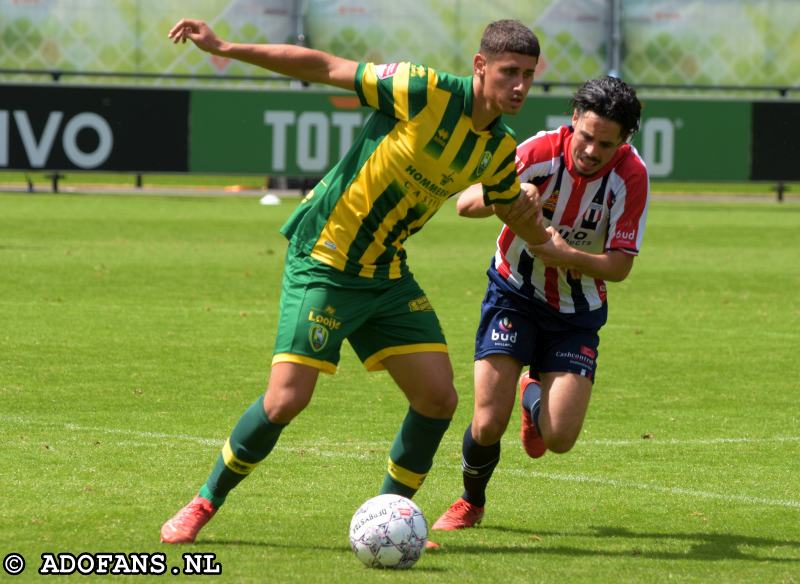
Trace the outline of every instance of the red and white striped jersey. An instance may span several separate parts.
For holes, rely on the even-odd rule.
[[[649,196],[649,180],[645,165],[635,148],[628,144],[622,145],[606,166],[593,176],[585,177],[575,171],[570,149],[573,133],[572,127],[563,126],[556,130],[538,133],[518,146],[516,162],[520,181],[536,184],[542,197],[545,223],[556,228],[569,244],[583,251],[599,254],[611,250],[619,250],[634,255],[638,254],[644,232]],[[526,242],[504,226],[497,241],[497,248],[492,268],[500,278],[519,293],[546,303],[562,313],[584,312],[600,308],[606,300],[606,286],[604,281],[585,276],[575,277],[566,270],[547,267],[528,250]]]

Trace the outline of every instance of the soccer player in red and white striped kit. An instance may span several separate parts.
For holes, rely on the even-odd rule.
[[[519,385],[522,414],[521,438],[527,454],[536,459],[547,452],[565,453],[575,445],[587,411],[595,374],[600,329],[607,319],[606,281],[619,282],[627,277],[641,245],[648,207],[649,181],[645,164],[629,141],[639,128],[641,105],[633,88],[617,78],[608,76],[588,81],[574,93],[572,125],[536,134],[518,146],[516,162],[520,181],[532,183],[539,189],[541,209],[552,239],[541,245],[529,246],[504,224],[488,273],[489,281],[476,336],[474,416],[463,437],[462,465],[464,493],[435,523],[433,530],[452,530],[475,526],[483,517],[488,483],[500,457],[500,442],[511,415]],[[485,204],[480,186],[464,190],[456,205],[460,216],[481,217],[493,214],[493,206]],[[524,364],[531,369],[519,378]]]

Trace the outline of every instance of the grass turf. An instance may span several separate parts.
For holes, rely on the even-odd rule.
[[[156,189],[196,189],[199,195],[205,190],[219,191],[223,189],[251,191],[257,192],[268,187],[272,188],[277,181],[258,175],[205,175],[185,173],[175,174],[166,173],[162,174],[147,173],[141,175],[144,193]],[[651,184],[652,193],[687,196],[722,197],[755,197],[776,200],[776,183],[767,181],[761,182],[686,182],[654,180]],[[135,189],[136,174],[86,171],[63,171],[58,185],[62,191],[73,192],[90,191],[96,193],[116,189]],[[0,191],[3,187],[17,191],[28,189],[29,181],[36,193],[46,193],[52,190],[52,172],[0,170]],[[784,184],[786,200],[796,200],[800,191],[800,183],[790,182]]]
[[[181,566],[181,552],[214,552],[227,582],[459,581],[554,582],[800,582],[800,441],[797,399],[798,379],[800,207],[759,204],[654,202],[651,207],[643,250],[628,281],[610,285],[610,318],[601,335],[598,381],[582,437],[571,453],[530,461],[519,446],[516,414],[503,441],[503,458],[490,487],[486,517],[480,529],[435,535],[443,549],[425,555],[413,570],[403,573],[368,571],[354,559],[346,542],[351,513],[380,487],[389,445],[407,406],[386,374],[366,374],[349,349],[336,376],[324,376],[308,409],[290,425],[272,455],[234,493],[194,546],[170,547],[158,543],[158,528],[203,482],[222,442],[241,412],[265,387],[275,328],[284,242],[276,231],[295,203],[263,208],[254,199],[0,195],[0,424],[5,454],[0,463],[0,555],[23,553],[29,565],[18,581],[34,580],[44,552],[164,552],[170,566]],[[458,219],[450,204],[408,246],[411,267],[437,309],[449,341],[461,403],[425,486],[415,499],[431,522],[460,494],[460,437],[471,416],[471,350],[488,264],[499,222]]]

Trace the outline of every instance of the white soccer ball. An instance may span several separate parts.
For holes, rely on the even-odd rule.
[[[418,506],[409,499],[399,495],[385,494],[367,500],[355,513],[351,521],[349,535],[351,547],[359,560],[369,567],[404,569],[412,567],[424,551],[428,533],[427,521]]]

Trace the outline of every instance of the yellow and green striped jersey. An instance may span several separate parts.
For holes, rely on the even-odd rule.
[[[515,140],[512,132],[499,117],[484,131],[474,129],[471,119],[473,100],[472,77],[455,77],[424,66],[407,63],[380,65],[360,63],[356,75],[356,91],[362,104],[375,109],[343,159],[317,184],[283,226],[280,231],[302,251],[321,262],[347,274],[367,278],[396,279],[408,272],[403,241],[422,227],[449,197],[478,182],[484,184],[484,198],[487,204],[510,202],[518,196],[520,187],[515,166]]]

